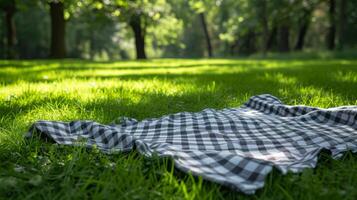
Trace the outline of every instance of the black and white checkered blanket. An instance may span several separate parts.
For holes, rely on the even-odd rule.
[[[207,109],[196,113],[184,112],[168,115],[162,117],[138,121],[134,119],[124,118],[118,124],[104,125],[90,121],[75,121],[69,122],[47,121],[39,121],[33,124],[28,136],[34,133],[40,133],[52,139],[59,144],[75,145],[84,140],[85,145],[90,146],[95,145],[104,152],[130,151],[135,147],[140,153],[149,156],[154,153],[160,156],[168,156],[173,158],[176,167],[182,170],[215,182],[230,186],[247,194],[252,194],[259,188],[263,187],[266,175],[275,167],[283,173],[288,171],[299,172],[305,168],[315,167],[318,153],[323,149],[331,150],[332,157],[337,158],[346,150],[357,152],[357,106],[349,106],[324,109],[305,106],[291,106],[285,105],[276,97],[265,94],[251,97],[242,107],[219,110]]]

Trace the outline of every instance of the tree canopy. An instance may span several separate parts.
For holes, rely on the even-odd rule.
[[[248,55],[258,53],[315,50],[341,50],[357,47],[357,2],[344,0],[250,0],[139,0],[117,0],[113,1],[105,0],[40,0],[34,1],[0,0],[0,11],[2,15],[0,22],[1,27],[0,34],[0,51],[2,58],[59,58],[118,59],[136,58],[141,59],[159,57],[216,57]]]

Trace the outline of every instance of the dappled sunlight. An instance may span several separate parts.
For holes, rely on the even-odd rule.
[[[80,78],[115,77],[130,75],[150,75],[181,74],[213,74],[240,73],[249,72],[250,70],[263,69],[272,69],[284,67],[289,67],[299,65],[299,62],[291,62],[286,66],[283,61],[265,60],[233,60],[228,59],[190,60],[164,59],[159,60],[145,61],[105,62],[98,62],[76,61],[69,60],[49,62],[47,61],[33,61],[32,66],[30,61],[13,61],[15,62],[0,61],[3,70],[0,74],[1,80],[4,84],[15,83],[20,80],[32,82],[36,82],[60,80],[70,78]]]
[[[335,107],[340,106],[346,104],[346,97],[342,95],[335,94],[332,90],[328,91],[324,90],[325,89],[318,88],[311,86],[298,86],[293,89],[287,88],[281,88],[278,90],[280,95],[285,103],[293,105],[307,105],[317,107],[324,107],[322,108]],[[353,105],[357,104],[357,99],[354,103],[352,100],[349,104]],[[295,98],[298,97],[300,98]]]
[[[350,72],[352,71],[345,72],[341,71],[337,71],[337,72],[333,77],[335,80],[345,82],[349,82],[357,84],[357,72]],[[357,86],[356,87],[357,89]]]
[[[163,109],[169,109],[169,102],[171,98],[176,98],[191,99],[196,95],[199,102],[200,94],[210,93],[211,95],[217,88],[214,82],[204,87],[197,87],[194,79],[190,81],[186,79],[169,80],[153,78],[151,79],[126,80],[110,79],[76,79],[72,78],[51,82],[41,82],[29,83],[22,80],[16,84],[6,85],[0,88],[0,110],[13,112],[14,121],[30,123],[38,119],[55,120],[63,120],[90,119],[103,122],[109,122],[122,115],[129,115],[142,118],[150,116],[150,112],[141,112],[136,108],[143,107],[144,110],[152,106],[151,116],[155,115],[159,116],[165,113]],[[176,101],[175,108],[182,108],[182,103]],[[139,111],[139,114],[132,113],[133,109]]]
[[[308,87],[301,87],[299,90],[300,94],[301,92],[302,100],[303,102],[308,105],[322,107],[328,108],[329,107],[334,107],[344,105],[346,105],[346,100],[345,100],[343,95],[339,95],[334,93],[332,90],[328,91],[318,88],[310,86]],[[353,102],[351,102],[352,106]]]
[[[246,71],[254,68],[254,66],[244,67],[240,64],[228,65],[222,65],[216,66],[211,64],[181,65],[168,65],[162,66],[152,63],[148,66],[144,66],[132,63],[123,69],[123,65],[112,64],[108,66],[106,65],[99,67],[94,67],[90,65],[77,66],[73,65],[69,66],[58,65],[57,67],[39,68],[28,70],[23,70],[16,68],[10,68],[5,71],[7,76],[3,75],[5,80],[9,77],[11,77],[10,83],[16,80],[34,81],[59,80],[67,78],[79,78],[81,77],[86,78],[117,77],[127,75],[153,75],[158,74],[162,75],[169,74],[196,74],[209,73],[213,74],[218,73],[220,74],[225,73],[237,73]],[[27,77],[22,77],[20,76],[27,73]]]
[[[69,60],[48,62],[49,61],[15,61],[11,62],[7,61],[0,61],[2,69],[0,76],[2,82],[5,83],[9,81],[13,82],[17,80],[35,81],[58,80],[73,77],[89,77],[112,76],[116,76],[140,74],[144,74],[148,75],[153,74],[204,74],[208,73],[213,74],[235,73],[248,72],[252,70],[263,69],[268,70],[289,68],[293,67],[299,69],[309,66],[314,68],[319,67],[323,67],[341,65],[339,66],[353,67],[353,62],[345,60],[332,60],[322,61],[310,60],[304,61],[294,60],[290,61],[268,60],[233,60],[227,59],[201,60],[159,59],[161,60],[143,61],[107,62],[93,62]]]
[[[4,70],[0,74],[0,81],[3,85],[0,89],[0,108],[4,113],[12,112],[18,119],[29,123],[39,118],[64,120],[80,118],[91,119],[107,122],[121,115],[142,118],[182,111],[196,111],[209,107],[214,108],[235,107],[240,105],[251,96],[264,93],[270,93],[279,97],[287,104],[304,104],[313,106],[326,107],[337,106],[347,104],[357,104],[353,89],[356,83],[356,62],[348,60],[258,60],[209,59],[195,60],[166,59],[148,61],[92,62],[71,60],[57,61],[0,61]],[[142,112],[137,108],[150,109],[146,112]]]
[[[266,72],[260,79],[273,81],[277,82],[281,84],[287,84],[285,85],[293,84],[297,84],[297,78],[286,76],[284,74],[280,73],[268,73]]]
[[[357,61],[325,60],[247,60],[219,59],[195,60],[162,59],[141,62],[137,61],[109,62],[96,62],[69,60],[61,61],[19,61],[11,62],[0,61],[1,68],[0,75],[0,148],[15,160],[19,151],[27,153],[30,146],[24,143],[23,135],[32,123],[38,120],[58,120],[62,121],[81,120],[93,120],[106,125],[121,116],[133,117],[139,120],[158,117],[163,115],[185,111],[194,112],[209,108],[220,109],[230,107],[240,107],[250,96],[266,93],[279,97],[284,104],[295,105],[301,104],[323,108],[357,104],[356,91]],[[55,152],[55,160],[59,162],[43,166],[43,159],[31,154],[26,157],[32,166],[36,163],[43,173],[60,163],[62,168],[72,166],[76,167],[81,158],[85,162],[92,162],[89,166],[109,166],[107,170],[99,169],[107,176],[110,183],[119,183],[129,175],[141,173],[138,177],[131,179],[131,185],[135,185],[138,179],[147,179],[139,165],[128,166],[124,164],[137,162],[138,157],[130,157],[133,153],[128,154],[129,158],[122,154],[123,158],[115,158],[116,162],[97,164],[103,160],[103,155],[82,152],[66,153],[65,147],[51,146],[51,152]],[[177,174],[172,171],[168,174],[165,167],[162,174],[164,180],[161,184],[168,185],[176,190],[185,191],[192,186],[186,181],[176,178]],[[278,152],[268,159],[285,160],[285,155]],[[9,168],[18,170],[22,170],[20,164]],[[257,113],[249,112],[244,114],[254,117]],[[215,190],[220,190],[219,186],[212,184]],[[191,183],[202,186],[202,181]],[[111,177],[114,169],[117,179]],[[31,151],[38,151],[36,144]],[[77,172],[84,169],[78,167]],[[70,167],[68,173],[74,170]],[[50,152],[47,156],[54,156]],[[41,142],[36,139],[32,142]],[[85,153],[85,159],[81,154]],[[265,157],[256,157],[261,159]]]
[[[54,103],[55,101],[52,100],[47,103],[44,103],[41,105],[36,106],[29,110],[29,111],[18,116],[15,121],[22,121],[30,123],[31,121],[36,120],[60,120],[77,119],[76,115],[77,116],[80,115],[81,110],[77,109],[75,105],[65,105],[61,104],[61,105]],[[33,117],[36,116],[36,118]]]
[[[14,100],[19,98],[23,95],[32,95],[37,97],[46,96],[52,97],[61,96],[65,96],[68,98],[72,98],[84,102],[92,100],[96,100],[106,98],[111,95],[122,95],[124,92],[127,97],[127,93],[155,94],[176,95],[186,92],[194,91],[198,89],[191,81],[185,81],[175,82],[158,79],[127,80],[109,79],[100,80],[96,79],[90,79],[84,80],[72,78],[54,82],[50,82],[28,83],[24,81],[19,82],[16,84],[5,86],[0,89],[0,94],[3,98],[3,100],[8,101]]]
[[[305,115],[313,123],[334,121],[350,125],[354,118],[343,112],[315,116],[307,109],[292,105],[300,105],[326,108],[357,104],[357,0],[282,0],[268,1],[250,0],[59,0],[0,0],[0,10],[2,14],[0,34],[0,199],[136,199],[336,199],[354,199],[357,195],[357,152],[333,160],[343,147],[338,145],[323,163],[295,174],[285,173],[285,165],[289,165],[293,172],[316,163],[316,153],[309,155],[300,148],[290,151],[295,139],[301,139],[305,145],[337,146],[325,141],[330,131],[335,135],[335,127],[321,126],[326,137],[322,138],[311,137],[307,128],[293,127],[292,118],[286,117],[280,121],[263,114],[262,109],[282,116]],[[294,151],[306,158],[298,168],[296,162],[290,165],[286,160],[299,157]],[[167,148],[172,144],[177,147],[181,138],[182,154],[177,153],[177,149]],[[272,145],[277,149],[269,155],[265,155]],[[187,155],[203,161],[200,166]],[[275,160],[283,165],[277,168],[273,166]],[[300,137],[294,137],[291,131],[298,133]],[[348,148],[354,143],[346,140]],[[147,137],[145,141],[137,141],[141,137]],[[284,127],[289,133],[284,135]]]

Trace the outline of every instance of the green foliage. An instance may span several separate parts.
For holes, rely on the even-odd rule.
[[[216,6],[217,3],[220,3],[220,1],[203,0],[190,0],[188,1],[191,9],[197,13],[200,13],[207,12],[211,9]]]
[[[17,25],[17,29],[18,51],[22,58],[34,58],[32,57],[46,58],[48,57],[49,49],[48,41],[50,41],[50,31],[49,33],[50,25],[50,21],[48,17],[48,14],[44,6],[40,4],[35,6],[29,6],[24,10],[16,14],[15,18],[15,22],[18,26]],[[28,42],[29,38],[31,38],[31,43]],[[31,26],[27,25],[31,23]]]
[[[35,120],[93,120],[103,123],[109,123],[120,116],[134,117],[140,120],[149,117],[158,117],[166,114],[185,111],[199,111],[205,108],[213,108],[238,107],[252,95],[270,93],[279,97],[287,104],[302,104],[326,108],[337,106],[357,104],[357,62],[354,55],[338,55],[339,59],[330,54],[316,55],[325,59],[302,58],[311,54],[287,57],[280,55],[273,56],[269,59],[201,59],[195,60],[161,59],[140,62],[136,61],[110,62],[93,62],[77,60],[48,60],[0,61],[0,190],[0,199],[84,199],[88,198],[99,199],[272,199],[355,199],[357,183],[357,156],[349,152],[339,160],[333,160],[325,153],[321,154],[317,168],[304,170],[301,174],[289,174],[285,176],[274,170],[267,179],[265,187],[252,196],[246,196],[230,189],[175,170],[172,161],[168,159],[145,158],[135,152],[107,155],[100,152],[96,148],[86,149],[81,146],[71,147],[48,143],[38,138],[24,140],[23,135]]]
[[[291,51],[297,42],[301,28],[307,23],[307,31],[304,37],[303,50],[325,50],[326,34],[329,26],[328,15],[328,1],[322,0],[226,0],[117,0],[110,1],[104,0],[60,0],[65,4],[64,16],[67,23],[66,38],[68,57],[101,60],[133,58],[135,43],[130,22],[140,17],[140,22],[146,42],[146,50],[151,57],[204,57],[206,50],[206,45],[201,22],[198,17],[200,13],[204,13],[212,46],[216,57],[239,56],[267,51],[279,51],[278,44],[282,34],[277,30],[285,25],[289,29],[288,38]],[[3,28],[0,32],[1,43],[0,50],[0,57],[4,57],[7,46],[5,14],[9,5],[16,7],[15,18],[17,44],[15,49],[20,58],[43,58],[48,56],[50,41],[49,35],[51,26],[49,18],[49,3],[56,0],[0,0],[0,12],[3,16],[0,21]],[[345,49],[355,49],[357,44],[356,36],[357,30],[357,6],[356,1],[347,1],[346,8],[346,27],[344,33]],[[340,1],[336,1],[336,20],[340,15]],[[271,40],[270,48],[266,49],[267,38]]]

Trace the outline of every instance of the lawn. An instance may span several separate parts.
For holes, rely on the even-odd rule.
[[[241,106],[251,95],[267,93],[277,96],[286,104],[302,104],[326,108],[345,105],[357,105],[357,60],[351,59],[219,59],[205,60],[163,59],[144,61],[95,62],[76,60],[48,61],[0,61],[0,199],[85,199],[89,198],[104,199],[303,199],[357,199],[357,155],[348,152],[339,160],[332,160],[327,153],[321,153],[317,169],[306,169],[302,174],[290,174],[283,176],[275,170],[267,178],[265,187],[250,197],[225,187],[183,173],[175,169],[170,159],[145,158],[135,152],[110,155],[103,154],[96,149],[62,146],[45,142],[38,139],[24,140],[23,135],[35,120],[62,120],[66,121],[80,119],[94,120],[103,123],[109,123],[121,115],[140,119],[156,117],[166,114],[184,111],[199,111],[205,108],[220,108]]]

